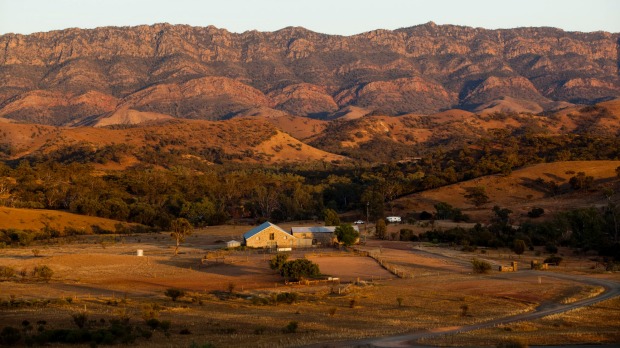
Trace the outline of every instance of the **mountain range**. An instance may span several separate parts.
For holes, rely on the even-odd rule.
[[[231,33],[224,29],[163,24],[132,27],[105,27],[94,29],[70,29],[28,35],[6,34],[0,37],[0,122],[22,122],[61,126],[105,126],[175,118],[206,120],[222,120],[237,117],[306,117],[323,120],[332,120],[353,115],[408,116],[437,114],[451,109],[461,109],[481,114],[488,110],[542,114],[572,107],[576,104],[593,104],[620,97],[620,34],[603,32],[584,33],[548,28],[486,29],[429,23],[396,30],[377,30],[350,36],[325,35],[294,26],[271,32]]]

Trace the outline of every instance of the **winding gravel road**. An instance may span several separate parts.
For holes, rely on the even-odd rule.
[[[392,336],[316,344],[309,346],[314,348],[349,347],[421,347],[414,342],[423,338],[431,338],[449,334],[455,334],[498,326],[521,321],[529,321],[556,314],[562,313],[576,309],[593,305],[600,302],[620,296],[620,283],[602,279],[592,278],[580,275],[560,274],[551,272],[533,271],[527,270],[514,273],[503,273],[508,277],[530,276],[535,273],[548,278],[554,278],[573,281],[604,288],[603,292],[597,296],[567,304],[554,303],[541,305],[532,312],[525,313],[471,325],[456,327],[437,328],[430,331],[415,332]],[[462,264],[463,260],[420,250],[414,250],[415,253],[422,253],[449,260],[455,263]]]

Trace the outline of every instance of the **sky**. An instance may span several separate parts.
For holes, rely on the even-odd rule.
[[[195,0],[0,0],[0,34],[15,33],[26,34],[77,27],[82,28],[92,28],[104,26],[131,26],[156,23],[185,24],[196,26],[206,26],[211,25],[240,33],[248,30],[273,31],[289,26],[301,26],[320,33],[350,35],[377,29],[394,29],[422,24],[432,21],[438,24],[453,24],[491,29],[540,26],[555,27],[570,31],[592,32],[597,31],[620,32],[620,0],[358,0]]]

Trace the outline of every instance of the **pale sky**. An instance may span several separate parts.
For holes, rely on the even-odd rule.
[[[0,0],[0,34],[13,33],[25,34],[76,27],[83,28],[92,28],[104,26],[129,26],[160,23],[185,24],[196,26],[214,25],[235,32],[243,32],[248,30],[273,31],[289,26],[302,26],[313,31],[331,34],[350,35],[377,29],[394,29],[422,24],[431,21],[440,24],[453,24],[492,29],[539,26],[557,27],[569,31],[599,31],[620,32],[620,0],[394,0],[310,0],[306,1],[290,0],[123,0]]]

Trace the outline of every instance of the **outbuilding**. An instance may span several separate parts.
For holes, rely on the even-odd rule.
[[[231,241],[226,242],[226,247],[229,248],[233,248],[241,246],[241,242],[235,240],[231,240]]]

